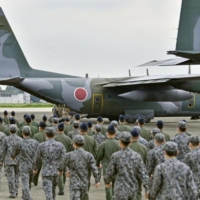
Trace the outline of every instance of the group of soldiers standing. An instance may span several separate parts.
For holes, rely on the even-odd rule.
[[[142,184],[145,190],[145,197],[151,200],[197,200],[200,196],[200,156],[199,137],[194,135],[192,137],[187,131],[187,122],[183,120],[178,123],[177,128],[177,135],[171,140],[169,134],[163,132],[164,124],[161,120],[157,121],[155,128],[151,131],[145,127],[145,120],[142,116],[138,118],[138,126],[134,126],[132,129],[126,125],[124,114],[119,116],[119,121],[113,121],[105,128],[103,118],[99,116],[94,126],[90,120],[86,123],[80,122],[81,117],[78,113],[74,114],[69,112],[67,118],[61,119],[56,116],[48,118],[44,115],[39,124],[35,120],[35,114],[25,115],[22,124],[16,120],[14,110],[8,118],[8,112],[4,110],[4,117],[0,119],[0,179],[2,175],[2,166],[3,166],[8,183],[10,198],[16,198],[18,194],[19,182],[19,177],[21,177],[22,185],[22,199],[27,200],[33,200],[30,191],[32,182],[37,185],[40,172],[41,170],[43,188],[47,200],[55,200],[57,185],[59,189],[58,195],[64,195],[64,187],[67,176],[69,179],[70,200],[89,200],[89,195],[91,174],[93,174],[95,181],[95,187],[98,189],[102,175],[105,185],[105,195],[106,200],[142,200]]]

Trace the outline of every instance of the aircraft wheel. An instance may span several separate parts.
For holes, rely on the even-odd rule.
[[[145,119],[145,123],[150,123],[151,119]]]
[[[127,119],[126,121],[129,123],[135,123],[136,121],[136,119]]]

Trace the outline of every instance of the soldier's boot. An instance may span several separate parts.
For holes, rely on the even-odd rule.
[[[41,167],[40,167],[37,172],[37,173],[32,176],[32,181],[35,186],[39,185],[38,184],[39,175],[41,170]]]
[[[58,177],[58,186],[59,190],[58,195],[64,195],[64,184],[63,175],[62,175]],[[64,174],[65,174],[65,173],[64,172]]]

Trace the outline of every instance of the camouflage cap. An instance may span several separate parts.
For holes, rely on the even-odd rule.
[[[52,123],[59,123],[59,119],[56,117],[54,117],[52,121],[54,122]]]
[[[200,141],[199,137],[195,135],[191,136],[188,138],[188,145],[189,143],[190,142],[195,143],[199,143]]]
[[[76,121],[74,121],[73,124],[75,126],[79,126],[80,122]]]
[[[187,128],[187,123],[184,121],[180,121],[177,126],[177,127],[182,128]]]
[[[115,120],[113,120],[113,122],[112,120],[110,124],[115,126],[116,128],[118,126],[118,122]]]
[[[23,126],[22,128],[22,132],[25,134],[31,133],[31,130],[29,126]]]
[[[128,132],[121,132],[120,137],[119,135],[119,140],[124,142],[128,142],[127,143],[131,141],[131,134]]]
[[[164,134],[160,133],[157,133],[154,137],[155,140],[159,142],[160,142],[160,143],[165,141],[165,137]]]
[[[101,131],[102,126],[100,124],[96,124],[95,127],[95,128],[97,131]]]
[[[76,135],[73,140],[73,142],[81,145],[84,144],[84,137],[81,135]]]
[[[164,150],[172,152],[174,152],[178,150],[178,147],[176,143],[171,141],[167,142],[166,142],[164,146]]]
[[[15,131],[16,132],[18,128],[16,127],[18,126],[14,124],[10,124],[12,125],[9,125],[9,130],[14,132]]]
[[[156,128],[152,128],[154,129],[150,132],[154,135],[157,135],[155,134],[160,133],[160,129]]]
[[[55,129],[52,127],[46,127],[45,130],[46,133],[54,133],[55,135]]]

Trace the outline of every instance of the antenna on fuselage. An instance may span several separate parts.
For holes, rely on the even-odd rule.
[[[188,70],[188,74],[191,74],[191,66],[189,64]]]
[[[88,78],[89,77],[87,73],[86,72],[85,78]]]
[[[128,72],[129,72],[129,77],[131,77],[131,73],[130,68]]]
[[[149,71],[147,67],[146,72],[147,76],[149,76]]]

